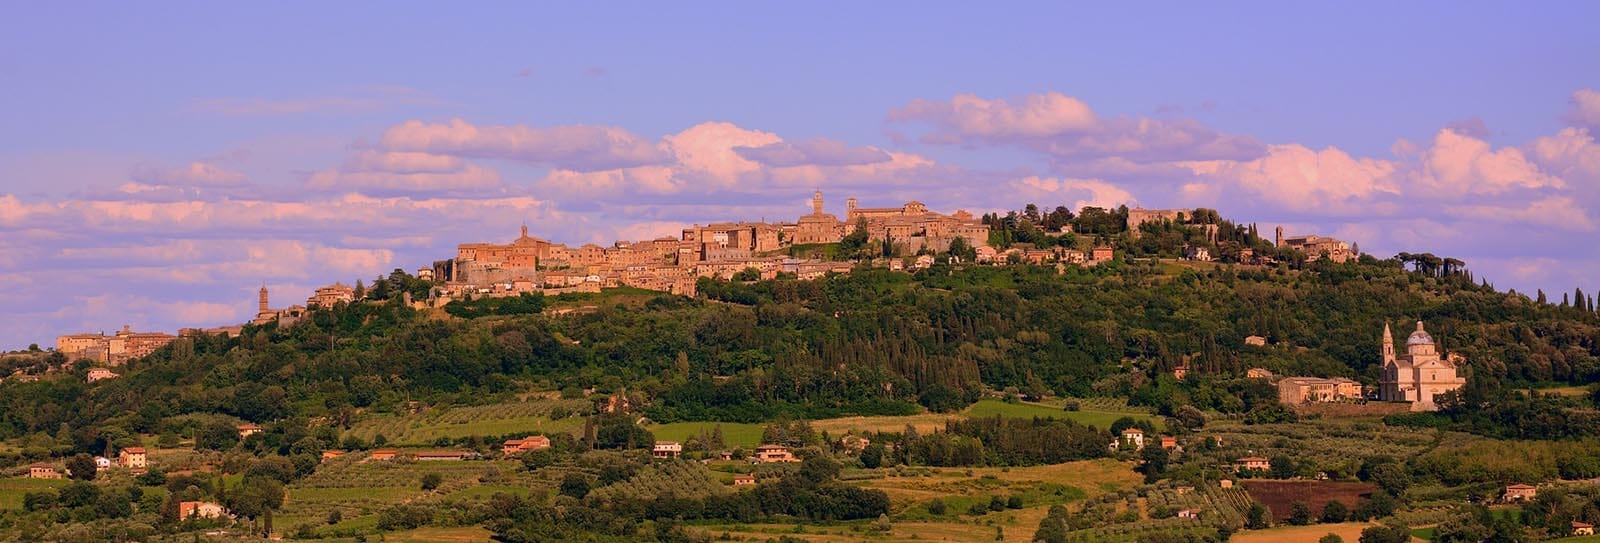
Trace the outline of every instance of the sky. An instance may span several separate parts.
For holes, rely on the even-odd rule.
[[[52,344],[56,334],[134,329],[158,331],[239,323],[254,315],[256,289],[268,285],[276,307],[302,302],[316,286],[417,268],[453,255],[458,242],[509,242],[524,223],[537,236],[574,245],[672,236],[684,225],[726,220],[795,220],[819,188],[835,214],[852,195],[871,207],[921,200],[936,210],[982,212],[1040,206],[1212,207],[1233,220],[1344,239],[1377,256],[1420,251],[1463,259],[1478,277],[1524,292],[1600,292],[1600,32],[1600,2],[1129,2],[1125,3],[773,2],[432,3],[291,1],[256,5],[193,2],[13,3],[0,20],[0,350]]]

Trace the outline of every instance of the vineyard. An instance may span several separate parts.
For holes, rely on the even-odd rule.
[[[439,409],[411,416],[373,415],[358,421],[346,434],[370,441],[381,435],[392,445],[428,445],[440,438],[456,438],[474,435],[498,437],[510,434],[572,432],[582,427],[582,417],[571,415],[587,413],[591,406],[587,400],[566,400],[534,399],[534,400],[479,406]]]
[[[1098,399],[1097,405],[1106,405],[1106,411],[1090,407],[1089,400],[1072,400],[1081,402],[1078,411],[1068,411],[1061,407],[1035,403],[1018,402],[1014,403],[984,398],[962,413],[968,417],[977,418],[1000,416],[1014,418],[1052,418],[1069,420],[1103,429],[1108,428],[1117,420],[1124,417],[1129,417],[1139,420],[1151,420],[1159,429],[1165,425],[1158,417],[1128,409],[1125,403],[1119,406],[1109,399]]]

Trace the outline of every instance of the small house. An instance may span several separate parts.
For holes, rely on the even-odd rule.
[[[1200,510],[1196,509],[1183,509],[1178,511],[1176,515],[1178,518],[1191,519],[1198,519],[1200,516]]]
[[[60,479],[64,477],[51,465],[40,463],[36,463],[29,466],[29,477],[35,479]]]
[[[255,424],[248,423],[235,426],[241,440],[247,437],[261,433],[261,427]]]
[[[147,465],[147,457],[146,450],[141,447],[129,447],[122,450],[119,454],[118,462],[122,467],[132,469],[144,469]]]
[[[682,447],[681,443],[673,441],[655,441],[652,451],[653,458],[677,458],[682,452]]]
[[[1162,436],[1160,439],[1161,447],[1166,450],[1172,450],[1178,448],[1176,436]]]
[[[213,502],[193,501],[185,501],[179,503],[179,520],[182,521],[197,517],[200,518],[221,518],[227,515],[225,509],[222,505]]]
[[[1525,484],[1513,484],[1505,487],[1503,498],[1505,502],[1520,502],[1533,500],[1537,494],[1537,487]]]
[[[1594,535],[1594,525],[1578,521],[1573,521],[1570,523],[1573,536],[1590,536]]]
[[[736,475],[733,479],[733,486],[744,486],[755,485],[757,481],[756,477],[752,474],[745,474],[743,475]]]
[[[755,457],[756,462],[761,463],[787,463],[800,461],[785,447],[780,445],[768,444],[757,447]]]
[[[375,450],[371,452],[369,458],[374,461],[389,461],[395,459],[398,454],[398,451],[391,449],[383,449],[379,450]]]
[[[1270,461],[1265,458],[1252,456],[1240,458],[1236,461],[1236,468],[1244,470],[1252,470],[1265,471],[1270,469]]]
[[[120,377],[121,376],[105,368],[91,368],[86,375],[87,382],[92,383],[102,380]]]
[[[502,453],[506,455],[514,455],[530,451],[549,448],[551,443],[548,437],[539,435],[516,439],[506,440],[502,446]]]

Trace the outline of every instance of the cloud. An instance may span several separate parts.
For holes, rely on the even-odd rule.
[[[1553,196],[1533,201],[1523,206],[1491,205],[1476,205],[1454,206],[1446,208],[1447,214],[1469,220],[1499,223],[1521,223],[1579,232],[1591,232],[1595,230],[1595,223],[1573,198],[1565,196]]]
[[[1116,186],[1101,180],[1089,179],[1064,179],[1031,176],[1011,181],[1006,190],[993,193],[1002,201],[994,202],[1003,208],[1013,207],[1022,202],[1057,202],[1070,201],[1072,209],[1076,210],[1088,206],[1112,209],[1125,204],[1132,204],[1136,201],[1132,194]]]
[[[1399,194],[1399,189],[1392,179],[1396,167],[1387,161],[1353,157],[1340,149],[1329,147],[1319,151],[1296,144],[1269,146],[1266,156],[1250,161],[1209,161],[1184,164],[1196,174],[1225,182],[1266,201],[1290,210],[1347,212],[1359,210],[1362,202],[1381,194]]]
[[[1561,177],[1590,183],[1591,188],[1600,188],[1600,145],[1586,128],[1568,128],[1562,130],[1555,135],[1537,138],[1528,146],[1531,157],[1542,167]]]
[[[449,173],[462,171],[466,165],[465,161],[458,157],[417,152],[388,152],[370,149],[364,149],[354,153],[347,159],[344,167],[351,171],[376,171],[396,173]]]
[[[210,163],[195,161],[185,167],[175,168],[160,168],[148,165],[136,167],[130,176],[134,181],[145,185],[190,187],[195,186],[223,186],[236,184],[246,179],[243,174],[231,171]]]
[[[1143,162],[1228,159],[1241,160],[1256,158],[1265,150],[1255,138],[1222,134],[1190,119],[1160,120],[1144,117],[1101,118],[1082,100],[1053,92],[1025,96],[1018,100],[987,99],[968,94],[958,95],[948,101],[915,100],[888,113],[888,121],[899,123],[926,123],[933,128],[919,139],[924,143],[951,144],[1017,145],[1060,158],[1122,157]]]
[[[476,126],[458,118],[445,123],[428,123],[412,120],[388,129],[382,136],[382,145],[389,150],[417,152],[466,157],[513,160],[577,171],[594,171],[661,163],[669,156],[655,144],[620,128],[583,125],[552,127],[532,127],[524,125],[500,126]]]
[[[1528,159],[1520,149],[1508,146],[1495,151],[1488,142],[1446,128],[1438,132],[1431,146],[1419,152],[1412,144],[1403,140],[1394,147],[1401,158],[1417,159],[1416,167],[1410,171],[1411,180],[1421,190],[1442,193],[1457,193],[1495,195],[1518,189],[1560,188],[1565,184],[1561,179],[1547,175]]]
[[[455,171],[399,173],[386,171],[359,171],[325,170],[314,173],[307,179],[307,186],[314,189],[345,191],[349,190],[372,191],[383,193],[417,193],[463,191],[480,191],[501,187],[501,178],[496,170],[468,164]]]
[[[1571,107],[1566,116],[1566,120],[1576,126],[1584,126],[1600,130],[1600,91],[1586,88],[1574,92],[1571,98]]]
[[[434,105],[440,102],[423,92],[404,87],[379,86],[357,89],[349,94],[328,96],[277,98],[252,97],[212,98],[197,100],[191,104],[194,109],[203,112],[237,117],[298,115],[316,112],[356,112],[377,110],[400,106]]]
[[[732,148],[739,156],[765,165],[778,167],[812,165],[831,166],[863,165],[884,162],[892,159],[889,153],[875,147],[853,147],[843,142],[822,138],[818,138],[795,142],[779,142],[757,147],[738,147]]]

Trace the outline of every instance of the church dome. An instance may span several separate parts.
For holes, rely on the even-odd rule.
[[[1423,328],[1423,324],[1419,320],[1417,328],[1408,338],[1407,345],[1434,345],[1434,340]]]

